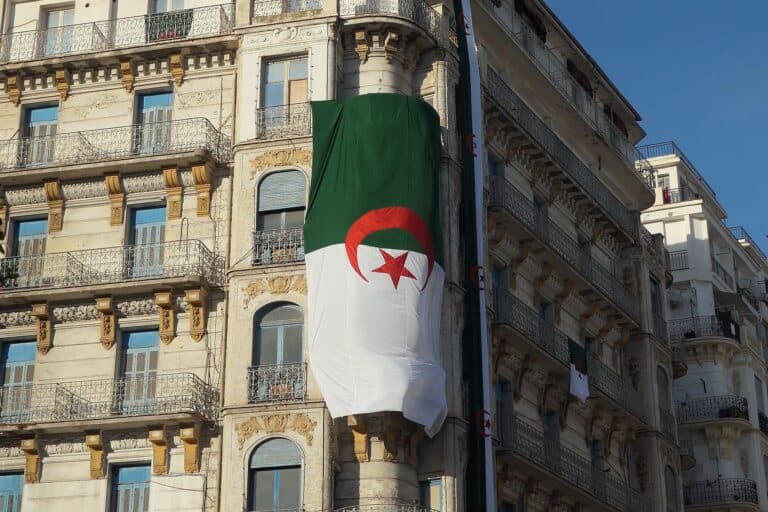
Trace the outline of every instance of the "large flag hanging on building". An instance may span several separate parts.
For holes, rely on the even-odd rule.
[[[420,99],[397,94],[368,94],[342,101],[313,102],[312,106],[314,138],[312,180],[305,225],[306,270],[308,283],[309,363],[333,417],[374,412],[401,411],[405,417],[424,426],[428,434],[434,436],[446,416],[445,374],[440,361],[439,333],[444,272],[441,266],[437,188],[441,149],[438,114]]]

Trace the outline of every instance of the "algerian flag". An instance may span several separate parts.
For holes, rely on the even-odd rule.
[[[369,94],[342,101],[312,102],[314,135],[312,180],[305,225],[306,272],[308,284],[309,364],[333,417],[374,412],[401,411],[405,417],[424,426],[431,436],[438,431],[446,415],[445,376],[440,360],[439,337],[444,272],[441,265],[437,195],[439,162],[441,151],[438,115],[429,105],[419,99],[397,94]]]
[[[579,345],[572,340],[569,340],[570,366],[570,394],[584,402],[589,396],[589,387],[587,374],[586,353],[585,348]]]

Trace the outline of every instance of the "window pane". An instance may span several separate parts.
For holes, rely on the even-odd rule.
[[[287,228],[301,227],[304,223],[304,209],[299,210],[286,211],[284,217],[284,227]]]
[[[270,83],[277,82],[282,82],[284,79],[284,75],[285,65],[284,61],[278,61],[276,62],[271,62],[267,64],[266,80]]]
[[[260,331],[259,342],[256,364],[259,365],[269,365],[277,363],[277,342],[278,328],[274,327],[262,327]]]
[[[294,363],[302,362],[302,325],[294,325],[284,327],[283,356],[283,363],[287,364]]]
[[[282,105],[286,103],[284,97],[284,86],[282,82],[276,83],[270,83],[265,85],[265,92],[264,96],[265,100],[265,107],[276,106]]]
[[[254,495],[251,507],[252,511],[272,511],[274,507],[274,472],[271,470],[256,470],[253,481],[253,491]]]
[[[289,78],[290,80],[303,79],[307,78],[307,59],[300,59],[298,60],[294,60],[290,62],[290,69]]]
[[[295,509],[299,508],[300,494],[300,469],[299,467],[281,469],[280,472],[278,490],[278,508],[282,510],[285,509]]]
[[[276,230],[281,229],[282,223],[282,212],[276,212],[274,213],[263,213],[259,214],[257,225],[257,229],[267,231],[272,230]]]
[[[308,83],[306,79],[299,80],[291,80],[289,83],[289,99],[288,103],[293,104],[306,103],[308,96]]]
[[[267,324],[273,324],[298,323],[303,322],[303,316],[301,312],[298,308],[289,306],[280,306],[267,313],[263,318],[261,322],[262,325]]]

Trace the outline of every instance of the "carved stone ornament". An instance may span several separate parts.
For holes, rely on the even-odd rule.
[[[211,182],[211,170],[208,164],[192,165],[192,175],[194,180],[197,200],[196,210],[197,216],[208,216],[210,212]]]
[[[250,160],[251,169],[253,173],[272,168],[277,167],[293,165],[299,165],[307,168],[311,166],[312,158],[312,151],[302,148],[292,148],[290,149],[265,151],[267,152]]]
[[[185,426],[181,427],[179,432],[180,438],[183,444],[184,452],[184,469],[185,473],[196,473],[200,471],[199,451],[199,431],[197,425]]]
[[[206,331],[207,314],[206,307],[206,291],[202,288],[192,290],[187,290],[185,293],[186,302],[190,305],[189,312],[189,330],[190,336],[194,341],[198,342],[202,340]]]
[[[144,299],[137,299],[121,301],[116,304],[115,309],[117,311],[123,316],[146,316],[156,314],[157,306],[152,298],[146,298]]]
[[[243,308],[247,308],[249,303],[258,296],[265,293],[272,294],[285,294],[291,292],[302,294],[307,294],[307,284],[305,275],[301,274],[291,275],[266,277],[250,282],[243,290]]]
[[[55,79],[56,87],[60,95],[61,100],[64,101],[68,98],[70,90],[70,75],[69,71],[65,68],[60,68],[55,70]]]
[[[10,311],[0,312],[0,326],[5,327],[9,327],[26,326],[34,324],[36,319],[31,314],[30,310],[20,310],[18,311]]]
[[[21,91],[19,88],[19,78],[17,73],[6,73],[6,90],[8,94],[9,99],[14,106],[19,106],[21,97]]]
[[[36,483],[39,481],[40,468],[40,459],[38,438],[33,437],[32,438],[22,439],[20,442],[20,448],[25,457],[25,468],[24,470],[25,482],[29,484]]]
[[[370,49],[369,39],[368,35],[365,30],[358,30],[354,32],[354,48],[360,60],[360,62],[364,64],[367,61]]]
[[[168,450],[167,449],[167,438],[165,429],[162,427],[153,427],[149,429],[148,435],[148,439],[152,446],[152,450],[153,454],[152,461],[153,474],[158,475],[167,474],[168,470],[167,459]]]
[[[182,189],[178,169],[175,167],[163,169],[163,176],[166,192],[167,218],[169,220],[180,219],[182,215]]]
[[[347,416],[347,423],[353,438],[353,451],[355,458],[358,463],[368,462],[370,459],[370,451],[369,436],[363,417],[355,415],[355,416]]]
[[[120,176],[116,173],[104,175],[110,206],[110,225],[114,226],[123,224],[125,195],[123,190]]]
[[[62,228],[63,218],[64,202],[62,198],[61,187],[58,180],[48,180],[44,182],[44,189],[48,206],[48,233],[60,232]]]
[[[51,324],[48,307],[47,303],[32,304],[31,315],[35,318],[36,344],[38,352],[44,355],[48,353],[52,346],[52,341]]]
[[[101,297],[96,299],[96,309],[98,310],[100,319],[100,341],[103,347],[108,350],[112,348],[116,341],[116,320],[111,297]]]
[[[134,75],[133,64],[130,58],[120,59],[121,83],[128,93],[132,92],[134,84]]]
[[[90,453],[90,479],[102,479],[105,475],[104,450],[103,446],[102,435],[98,433],[87,433],[85,437],[85,444],[88,448]]]
[[[312,445],[315,430],[317,422],[313,420],[305,413],[276,413],[262,416],[256,416],[249,419],[238,424],[235,428],[238,446],[241,450],[247,439],[251,438],[256,433],[263,432],[268,434],[281,433],[288,431],[292,431],[301,435],[306,439],[308,446]]]
[[[181,53],[175,53],[170,55],[169,59],[169,63],[171,71],[172,76],[176,85],[177,86],[181,86],[183,82],[184,78],[184,66]]]
[[[173,297],[171,292],[158,292],[154,294],[159,316],[159,335],[162,342],[166,344],[170,343],[173,339],[175,335],[175,328],[176,320]]]

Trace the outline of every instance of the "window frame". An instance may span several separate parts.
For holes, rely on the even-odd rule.
[[[244,505],[243,510],[251,510],[252,498],[255,498],[254,476],[257,471],[272,471],[278,469],[298,468],[299,481],[298,482],[298,498],[299,510],[303,509],[304,498],[305,470],[305,464],[306,456],[300,445],[293,440],[285,436],[271,436],[261,440],[257,443],[248,451],[244,461],[245,477],[245,492],[243,493]],[[299,456],[298,465],[285,464],[272,466],[261,469],[252,467],[252,461],[258,450],[268,443],[277,440],[283,440],[291,443]]]
[[[110,464],[108,473],[109,477],[107,502],[107,510],[110,512],[117,512],[119,503],[117,500],[117,487],[118,483],[117,478],[120,469],[131,468],[144,467],[148,469],[148,479],[146,482],[146,492],[147,496],[146,501],[149,505],[149,497],[151,494],[151,486],[153,471],[151,462],[142,460],[136,461],[127,461]],[[149,506],[146,510],[141,512],[149,512]],[[140,511],[130,511],[133,512],[138,512]]]
[[[253,367],[273,366],[266,364],[259,364],[258,360],[261,356],[262,334],[262,324],[266,316],[275,311],[282,308],[289,308],[300,314],[301,318],[300,322],[284,323],[276,323],[273,325],[267,325],[266,328],[277,328],[279,329],[276,341],[274,366],[285,366],[299,364],[303,364],[305,360],[305,351],[304,342],[306,317],[302,307],[294,303],[283,301],[267,304],[257,311],[253,320],[252,350],[251,363]],[[292,362],[281,361],[284,357],[284,339],[285,327],[294,327],[301,326],[300,341],[300,360]]]
[[[263,108],[270,108],[301,104],[309,101],[309,79],[310,75],[309,58],[308,54],[297,54],[295,55],[275,56],[264,60],[262,66],[262,78],[260,82],[261,91],[260,98],[260,103]],[[305,61],[306,71],[304,78],[295,80],[306,80],[306,97],[301,101],[291,101],[290,92],[290,84],[292,80],[290,76],[291,68],[291,63],[298,61]],[[270,84],[275,84],[281,82],[269,82],[269,66],[279,63],[283,64],[282,79],[282,102],[274,105],[268,104],[268,89]]]

